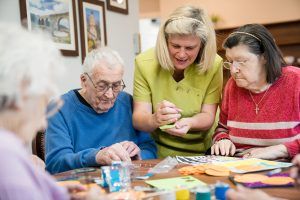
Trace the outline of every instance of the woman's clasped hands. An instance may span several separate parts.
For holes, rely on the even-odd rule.
[[[156,111],[153,116],[154,120],[158,127],[165,126],[163,125],[175,124],[171,128],[163,129],[163,131],[171,135],[182,137],[188,132],[191,127],[189,120],[189,118],[181,118],[182,116],[181,112],[183,111],[179,108],[173,103],[166,100],[164,100],[158,104],[157,107]]]

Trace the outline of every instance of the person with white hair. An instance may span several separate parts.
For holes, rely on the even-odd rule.
[[[82,88],[69,91],[61,97],[64,101],[64,105],[59,112],[48,120],[48,127],[46,131],[46,169],[52,174],[78,168],[107,165],[111,164],[112,161],[130,161],[134,159],[152,159],[156,158],[156,147],[154,142],[148,133],[142,132],[134,129],[132,122],[132,96],[122,90],[126,87],[122,79],[124,71],[124,63],[117,52],[107,47],[99,49],[96,49],[90,52],[85,59],[83,66],[83,72],[80,77]]]
[[[54,101],[58,104],[53,104],[52,109],[46,112],[47,104],[50,98],[57,94],[54,78],[61,72],[62,67],[61,58],[59,52],[52,42],[41,34],[27,32],[19,26],[4,23],[0,23],[0,110],[0,159],[2,163],[0,166],[0,199],[11,200],[25,199],[36,200],[44,199],[49,200],[71,199],[68,193],[64,188],[58,186],[49,174],[39,168],[35,168],[30,158],[31,156],[27,151],[26,146],[31,143],[38,130],[45,128],[47,124],[46,119],[47,115],[53,114],[59,107],[61,101]],[[74,184],[66,186],[70,191],[79,190],[84,190],[83,186]]]
[[[135,128],[150,132],[158,146],[158,156],[162,157],[180,155],[197,155],[205,153],[211,144],[211,137],[214,127],[213,127],[218,104],[220,102],[223,78],[222,73],[222,58],[216,54],[216,41],[214,28],[207,14],[200,8],[192,6],[182,6],[174,11],[162,25],[159,32],[155,48],[150,49],[142,53],[136,57],[136,63],[134,79],[134,89],[133,93],[134,103],[134,109],[133,120]]]

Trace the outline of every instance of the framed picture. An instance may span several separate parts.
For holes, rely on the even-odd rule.
[[[128,0],[107,0],[107,9],[113,11],[128,15]]]
[[[107,44],[106,31],[105,9],[104,2],[102,2],[98,0],[79,0],[79,4],[80,26],[81,45],[82,53],[82,61],[83,63],[85,57],[90,51],[99,47],[105,46]]]
[[[30,30],[42,30],[48,33],[64,56],[78,56],[78,47],[76,19],[75,0],[19,0],[20,6],[20,12],[22,24]]]

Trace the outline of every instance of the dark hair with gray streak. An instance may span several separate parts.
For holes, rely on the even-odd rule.
[[[223,48],[231,48],[241,44],[248,46],[250,52],[257,55],[261,55],[265,58],[266,62],[265,66],[266,74],[267,75],[266,79],[268,83],[273,83],[277,78],[281,76],[282,71],[281,68],[287,65],[284,60],[281,52],[277,45],[276,46],[275,40],[270,32],[263,26],[259,24],[247,24],[237,29],[232,33],[225,40],[223,44]]]

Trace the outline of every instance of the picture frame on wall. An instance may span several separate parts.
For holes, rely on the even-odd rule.
[[[61,51],[64,56],[78,56],[78,47],[77,30],[76,15],[75,4],[75,0],[19,0],[20,8],[20,13],[22,25],[26,27],[31,31],[37,30],[45,32],[48,34],[56,45]]]
[[[128,15],[128,0],[107,0],[107,9],[112,11],[117,12],[119,13]]]
[[[108,45],[107,44],[106,28],[105,9],[104,2],[103,2],[96,0],[79,0],[79,6],[80,28],[80,32],[82,55],[82,62],[84,61],[85,57],[88,53],[94,49]]]

